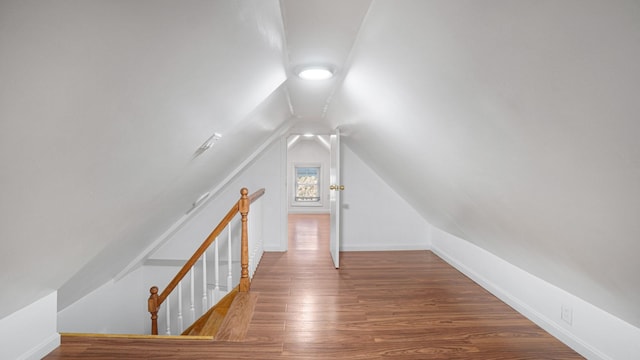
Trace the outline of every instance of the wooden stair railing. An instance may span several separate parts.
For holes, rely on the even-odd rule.
[[[151,315],[151,331],[152,335],[158,335],[158,314],[160,307],[165,301],[171,293],[210,246],[239,212],[241,216],[241,274],[239,288],[239,292],[248,292],[250,288],[250,283],[248,265],[249,260],[248,243],[247,217],[249,210],[250,204],[262,196],[265,192],[264,188],[260,189],[249,196],[247,188],[242,188],[240,192],[241,196],[239,200],[233,205],[226,215],[176,275],[169,283],[161,293],[156,285],[150,288],[150,296],[148,300],[148,310]]]

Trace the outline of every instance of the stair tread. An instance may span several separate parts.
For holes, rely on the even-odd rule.
[[[238,293],[237,287],[229,293],[188,328],[181,334],[185,335],[214,336],[228,311]]]
[[[245,339],[254,311],[257,300],[258,294],[254,292],[239,292],[236,296],[221,324],[217,333],[215,339],[219,341],[241,341]]]
[[[214,336],[217,332],[225,317],[228,309],[226,308],[224,309],[220,309],[217,311],[212,312],[209,318],[200,331],[200,335]]]

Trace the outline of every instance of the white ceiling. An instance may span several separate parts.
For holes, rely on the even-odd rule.
[[[640,262],[635,258],[640,251],[640,146],[638,141],[640,104],[640,5],[634,0],[606,2],[591,0],[545,1],[387,0],[365,1],[287,0],[197,1],[143,0],[132,2],[7,0],[0,2],[0,181],[0,284],[0,317],[58,288],[62,307],[115,275],[191,207],[191,203],[273,135],[285,128],[295,132],[326,131],[341,126],[346,143],[430,223],[464,238],[640,327]],[[338,76],[326,82],[304,83],[292,75],[296,66],[318,62],[334,65]],[[195,156],[196,149],[216,131],[224,135],[211,151]]]
[[[295,127],[301,131],[328,132],[327,123],[323,119],[332,94],[339,85],[347,70],[346,63],[362,22],[372,0],[354,0],[350,1],[332,0],[323,1],[311,0],[281,0],[289,75],[286,83],[292,107],[293,114],[296,119]],[[325,65],[335,69],[335,77],[329,80],[312,82],[306,81],[295,76],[295,69],[310,65]]]

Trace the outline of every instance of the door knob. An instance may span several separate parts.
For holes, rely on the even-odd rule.
[[[339,190],[344,190],[345,189],[344,185],[340,185],[339,188]]]
[[[337,185],[330,185],[330,190],[337,190]]]

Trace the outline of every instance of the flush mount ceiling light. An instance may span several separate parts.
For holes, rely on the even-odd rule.
[[[305,80],[325,80],[333,77],[334,73],[332,69],[328,66],[307,66],[303,67],[300,67],[296,72],[299,77]]]

